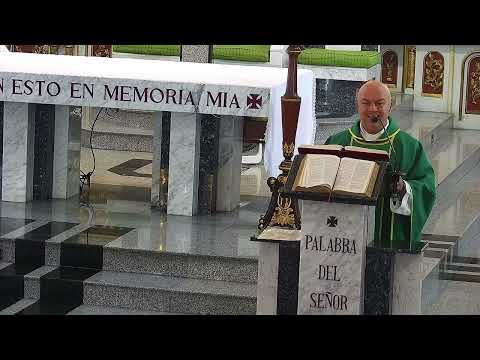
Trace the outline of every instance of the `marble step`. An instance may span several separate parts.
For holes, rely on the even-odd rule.
[[[26,285],[25,298],[36,298],[39,300],[18,313],[20,315],[37,315],[41,314],[52,315],[58,315],[65,314],[79,306],[83,303],[84,281],[88,278],[99,272],[99,270],[82,268],[66,267],[62,266],[50,270],[51,267],[47,266],[37,269],[35,274],[29,274],[33,281]]]
[[[257,269],[258,263],[257,259],[251,258],[237,258],[221,256],[212,256],[196,254],[178,253],[150,250],[141,250],[107,246],[103,248],[103,270],[118,272],[144,273],[178,277],[246,283],[255,284],[257,280]]]
[[[36,268],[36,266],[28,264],[24,265],[5,262],[0,262],[0,311],[8,307],[24,297],[24,276]]]
[[[8,307],[0,311],[0,315],[14,315],[22,311],[26,308],[31,306],[32,305],[37,302],[37,299],[29,299],[23,298],[14,303]]]
[[[155,311],[173,313],[196,314],[256,314],[256,284],[250,284],[208,280],[202,280],[146,274],[123,273],[103,271],[85,280],[84,285],[83,303],[87,305],[128,308],[143,311]]]
[[[150,311],[144,311],[134,310],[125,308],[102,306],[97,306],[85,305],[83,304],[67,313],[66,315],[181,315],[162,312]]]

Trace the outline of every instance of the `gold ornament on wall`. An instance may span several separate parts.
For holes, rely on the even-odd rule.
[[[443,93],[444,71],[444,59],[442,55],[438,52],[431,52],[426,55],[424,61],[424,68],[422,88],[422,95],[426,96],[441,97]]]
[[[475,67],[471,73],[470,72],[469,90],[471,98],[471,102],[476,105],[480,102],[480,62],[476,62]]]
[[[406,83],[405,87],[408,88],[414,89],[415,75],[415,68],[416,48],[412,46],[411,47],[407,47],[407,66]]]

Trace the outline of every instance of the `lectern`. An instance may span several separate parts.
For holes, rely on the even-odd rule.
[[[364,287],[366,256],[366,248],[373,243],[373,235],[375,223],[375,206],[380,195],[386,170],[386,162],[378,161],[380,168],[370,197],[339,195],[321,192],[297,191],[292,187],[305,154],[299,154],[295,158],[282,194],[297,199],[302,221],[301,230],[289,230],[268,228],[253,240],[260,241],[258,283],[257,314],[363,314]],[[272,291],[277,288],[276,302],[266,294],[276,297]],[[278,276],[273,276],[276,268]]]

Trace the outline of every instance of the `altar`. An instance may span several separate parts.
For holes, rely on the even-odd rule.
[[[81,107],[95,107],[155,111],[155,123],[160,125],[163,113],[171,113],[168,205],[168,214],[192,216],[197,212],[199,154],[199,114],[211,114],[220,117],[220,143],[241,138],[243,117],[268,117],[266,136],[264,165],[269,176],[276,176],[279,172],[278,167],[282,159],[282,121],[280,97],[284,94],[287,80],[287,68],[173,62],[152,60],[54,55],[0,52],[0,114],[2,134],[1,195],[3,201],[26,202],[32,200],[34,191],[46,193],[52,198],[69,198],[79,193]],[[295,144],[312,144],[315,136],[314,81],[312,70],[299,69],[298,74],[298,95],[302,98]],[[228,198],[228,204],[218,210],[228,211],[238,206],[241,159],[241,146],[237,146],[228,155],[229,176],[223,179],[223,185],[217,189],[217,199]],[[160,180],[161,126],[155,126],[152,192]]]

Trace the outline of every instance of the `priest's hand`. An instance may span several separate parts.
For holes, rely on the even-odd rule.
[[[399,176],[394,176],[391,183],[390,184],[390,189],[392,196],[393,197],[397,197],[397,199],[401,201],[403,198],[406,192],[406,188],[405,181]]]

